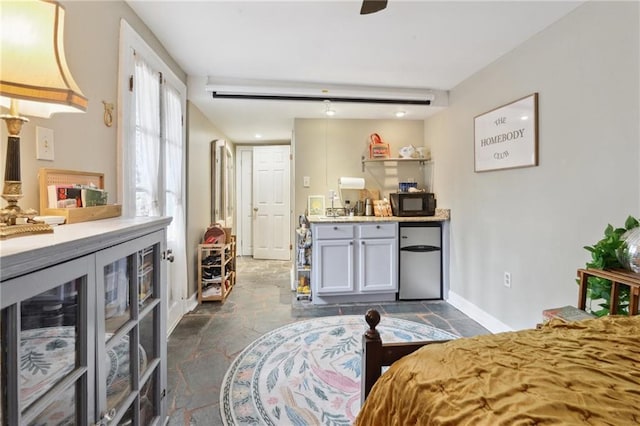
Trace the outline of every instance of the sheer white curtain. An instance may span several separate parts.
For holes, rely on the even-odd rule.
[[[136,156],[135,178],[136,184],[136,209],[135,216],[159,216],[161,212],[159,202],[158,180],[161,140],[160,91],[160,73],[153,70],[137,52],[134,58],[134,80],[136,87],[134,91],[134,98],[136,122],[135,126]]]
[[[172,282],[187,281],[186,248],[186,233],[183,188],[183,167],[182,118],[183,114],[180,93],[170,85],[165,83],[163,93],[164,118],[163,123],[164,127],[165,165],[165,214],[174,218],[168,228],[167,233],[168,246],[173,247],[174,255],[174,264],[172,270]],[[175,289],[180,288],[184,290],[184,286],[171,286],[170,291],[169,303],[175,300],[186,297],[186,294],[173,294]]]

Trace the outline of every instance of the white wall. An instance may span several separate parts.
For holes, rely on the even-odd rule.
[[[338,190],[338,177],[361,177],[365,179],[366,188],[381,190],[381,196],[388,196],[388,193],[397,189],[398,181],[413,176],[422,186],[423,180],[423,172],[418,163],[404,164],[401,168],[391,167],[383,167],[379,164],[369,165],[363,173],[361,159],[362,155],[368,155],[369,135],[376,132],[390,145],[391,155],[397,158],[399,148],[407,145],[422,146],[424,138],[424,122],[416,120],[365,120],[343,119],[296,119],[294,124],[295,182],[295,200],[294,213],[295,217],[303,213],[307,206],[307,196],[312,195],[324,195],[326,199],[326,207],[330,206],[328,195],[329,189]],[[345,199],[349,198],[353,205],[359,195],[358,191],[347,190],[343,192]],[[303,188],[303,176],[309,176],[311,184],[309,188]],[[340,206],[338,201],[335,206]]]
[[[425,122],[425,138],[430,141],[436,165],[435,182],[439,203],[452,208],[450,282],[452,292],[516,330],[540,322],[542,309],[577,303],[576,269],[584,266],[589,254],[582,248],[599,240],[607,224],[622,225],[628,215],[640,216],[639,45],[639,10],[637,2],[588,2],[450,91],[450,108]],[[473,117],[534,92],[539,92],[539,167],[534,167],[474,174]],[[503,271],[512,273],[512,288],[503,286]]]

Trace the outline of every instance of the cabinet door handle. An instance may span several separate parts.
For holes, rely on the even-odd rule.
[[[335,230],[338,230],[338,227],[336,226],[335,225],[333,229]]]
[[[361,244],[364,245],[365,245],[365,241],[361,241]]]
[[[164,252],[163,253],[162,258],[169,261],[170,262],[174,262],[174,256],[171,249],[168,249]]]
[[[376,228],[379,229],[380,229],[380,225],[376,225]]]
[[[108,411],[102,413],[100,418],[98,422],[94,424],[96,425],[94,426],[108,426],[109,422],[115,417],[116,413],[116,410],[117,409],[113,408]]]
[[[353,245],[353,241],[351,241],[350,240],[349,245]]]

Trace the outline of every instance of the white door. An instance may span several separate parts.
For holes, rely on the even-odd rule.
[[[260,146],[253,149],[253,241],[253,256],[257,259],[290,260],[290,146]]]
[[[238,182],[237,199],[238,212],[237,229],[238,234],[237,245],[237,255],[253,255],[253,225],[252,174],[253,148],[247,148],[239,147],[236,149],[237,167],[237,176],[236,181]]]

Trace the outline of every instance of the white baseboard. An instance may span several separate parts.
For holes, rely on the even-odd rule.
[[[190,298],[185,300],[184,303],[184,310],[185,314],[191,312],[198,306],[197,293],[196,291]]]
[[[183,317],[187,313],[192,311],[198,306],[197,297],[197,291],[188,299],[182,301],[182,307]],[[170,336],[182,317],[173,324],[167,324],[167,336]]]
[[[452,291],[448,291],[448,295],[447,302],[481,325],[492,333],[497,333],[511,331],[515,330],[502,322],[459,295]]]

